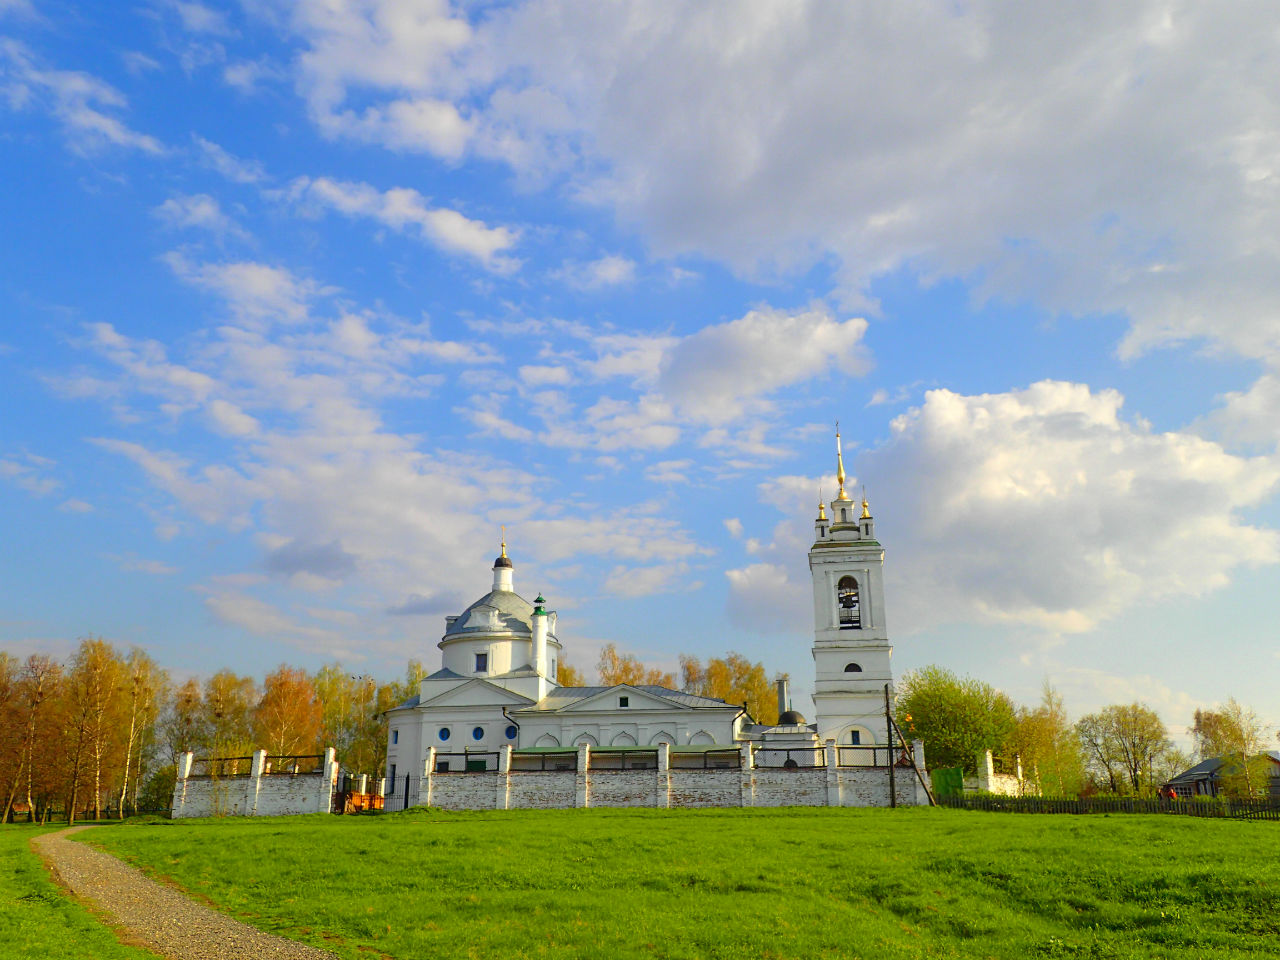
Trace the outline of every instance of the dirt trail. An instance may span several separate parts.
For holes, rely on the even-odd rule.
[[[67,835],[93,827],[86,825],[34,837],[31,844],[64,884],[76,897],[88,902],[125,931],[129,937],[170,960],[230,960],[268,958],[283,960],[333,960],[334,954],[264,932],[197,903],[173,889],[149,879],[137,869],[89,845],[70,841]]]

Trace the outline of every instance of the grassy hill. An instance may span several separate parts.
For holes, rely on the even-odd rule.
[[[352,958],[598,958],[1047,957],[1126,958],[1277,957],[1280,947],[1280,824],[1150,816],[1019,816],[944,810],[525,811],[453,813],[421,809],[385,816],[175,822],[90,832],[93,841],[262,928],[320,945]]]

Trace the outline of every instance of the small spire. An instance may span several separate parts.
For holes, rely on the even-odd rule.
[[[501,549],[500,558],[507,559],[506,545],[505,540],[505,524],[500,527],[501,531]]]
[[[869,503],[866,494],[865,487],[864,485],[863,490],[862,504],[861,502],[862,510],[861,519],[871,519],[871,515],[869,509]]]
[[[819,507],[818,520],[826,520],[827,518],[825,514],[825,507],[824,503],[820,498],[819,503]]]
[[[838,420],[836,426],[837,454],[837,479],[839,486],[839,490],[836,500],[842,501],[846,501],[850,499],[846,493],[844,487],[846,476],[843,465],[841,443]]]

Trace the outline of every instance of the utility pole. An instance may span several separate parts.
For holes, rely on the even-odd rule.
[[[888,743],[890,807],[896,809],[896,791],[894,750],[892,741],[894,725],[892,720],[890,702],[890,686],[887,682],[884,687],[884,695],[886,726],[886,732]]]

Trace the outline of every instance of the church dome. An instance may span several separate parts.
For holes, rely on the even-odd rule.
[[[804,725],[806,723],[805,719],[798,711],[792,710],[787,710],[780,715],[778,721],[779,726],[789,725],[794,726]]]
[[[524,637],[531,636],[531,621],[534,609],[530,602],[510,590],[494,590],[472,604],[462,613],[448,623],[444,639],[448,640],[473,635],[488,635],[503,634]]]

